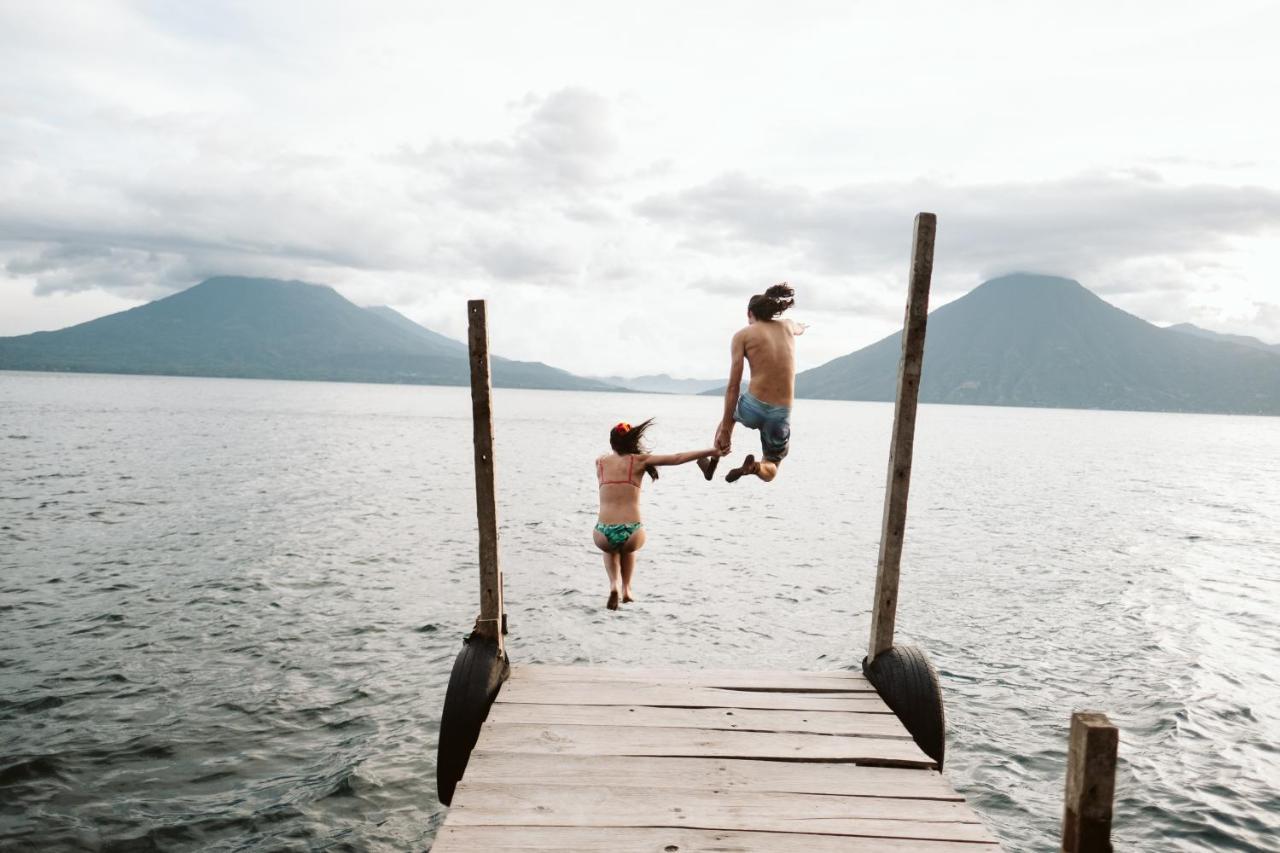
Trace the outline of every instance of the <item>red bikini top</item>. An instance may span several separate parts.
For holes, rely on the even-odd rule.
[[[600,486],[614,484],[623,484],[630,485],[635,488],[641,488],[633,480],[633,474],[634,454],[628,454],[628,474],[626,480],[618,480],[608,481],[604,479],[603,466],[603,459],[597,459],[597,475]]]

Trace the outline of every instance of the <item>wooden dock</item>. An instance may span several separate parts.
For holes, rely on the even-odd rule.
[[[996,840],[942,774],[946,736],[941,681],[923,649],[894,642],[895,624],[919,386],[922,368],[936,217],[926,212],[916,216],[869,642],[861,673],[584,667],[545,665],[512,666],[508,648],[495,497],[491,395],[485,303],[468,302],[479,550],[480,612],[454,663],[442,712],[436,765],[438,797],[451,808],[432,851],[634,851],[672,853],[743,851],[831,851],[957,853],[998,850]],[[1110,853],[1111,807],[1118,733],[1101,714],[1077,714],[1073,720],[1063,839],[1063,853]]]
[[[998,850],[995,839],[927,757],[863,676],[848,672],[801,672],[628,669],[545,666],[513,666],[489,713],[434,848],[434,853],[516,850],[599,851],[913,851],[955,853]]]

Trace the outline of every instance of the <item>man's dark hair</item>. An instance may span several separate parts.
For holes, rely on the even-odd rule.
[[[748,310],[756,319],[764,321],[771,320],[794,305],[794,289],[784,282],[770,287],[764,293],[752,296],[748,305]]]
[[[609,437],[610,445],[615,452],[621,455],[628,455],[648,453],[648,449],[643,442],[645,432],[653,423],[655,419],[651,418],[634,426],[620,423],[611,429]],[[658,480],[658,473],[655,466],[645,465],[645,472],[649,474],[652,480]]]

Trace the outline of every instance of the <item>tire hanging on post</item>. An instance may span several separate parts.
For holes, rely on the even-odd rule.
[[[919,647],[907,645],[894,645],[890,650],[877,654],[873,662],[862,661],[864,674],[876,689],[880,696],[899,719],[922,751],[937,763],[939,771],[943,767],[945,752],[945,712],[938,674],[923,650]]]
[[[496,642],[473,634],[467,636],[453,666],[442,712],[438,744],[436,773],[438,798],[446,806],[451,804],[456,785],[462,778],[483,724],[503,682],[507,679],[510,669],[508,657],[500,652]]]

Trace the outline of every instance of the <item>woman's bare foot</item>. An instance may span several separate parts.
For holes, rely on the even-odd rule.
[[[714,473],[719,461],[719,457],[715,456],[699,457],[696,461],[697,466],[701,469],[705,479],[709,481],[713,479]]]
[[[725,477],[726,481],[731,483],[734,482],[744,475],[755,474],[757,470],[757,466],[754,456],[749,453],[740,467],[730,470]]]
[[[614,611],[618,610],[619,604],[619,591],[613,588],[610,593],[607,604],[607,609]]]
[[[622,599],[622,603],[632,603],[634,599],[629,588],[624,590]]]

